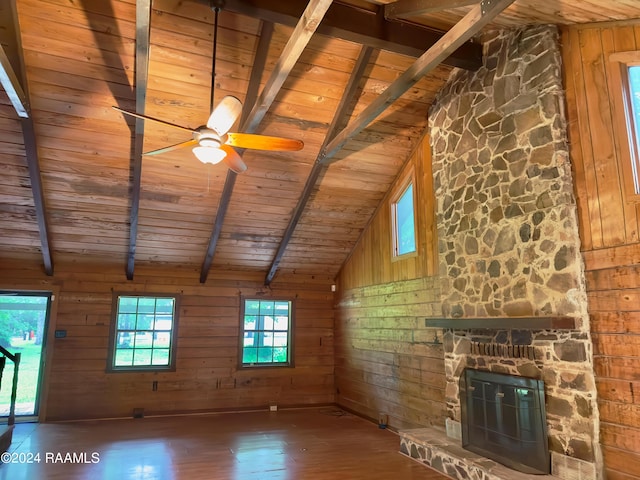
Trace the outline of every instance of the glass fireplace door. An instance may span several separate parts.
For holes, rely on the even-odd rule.
[[[466,369],[464,385],[461,392],[463,447],[467,449],[515,469],[527,473],[549,474],[550,468],[544,399],[544,383],[540,380],[516,376]]]

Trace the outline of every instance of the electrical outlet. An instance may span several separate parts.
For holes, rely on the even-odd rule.
[[[445,420],[446,431],[447,437],[458,440],[461,440],[462,437],[461,432],[461,423],[453,420],[447,417]]]
[[[276,405],[270,405],[270,411],[274,412],[278,410],[278,406]]]

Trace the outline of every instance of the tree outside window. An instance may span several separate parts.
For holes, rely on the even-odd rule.
[[[241,366],[245,367],[252,366],[288,366],[292,364],[291,344],[292,302],[284,300],[243,299],[241,319],[242,325]]]
[[[110,340],[110,354],[108,370],[112,371],[151,370],[171,370],[175,368],[175,341],[174,336],[177,323],[177,296],[154,296],[116,295],[114,299],[114,315],[112,333]]]

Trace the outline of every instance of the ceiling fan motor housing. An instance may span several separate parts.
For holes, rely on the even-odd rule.
[[[201,127],[193,133],[193,138],[198,142],[199,146],[206,147],[218,148],[224,143],[222,137],[217,133],[213,130],[205,127]]]

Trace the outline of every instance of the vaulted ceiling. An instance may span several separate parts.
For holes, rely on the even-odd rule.
[[[0,260],[14,258],[38,265],[52,275],[58,262],[87,261],[121,265],[128,278],[134,277],[136,265],[168,265],[194,270],[203,283],[211,272],[264,272],[266,284],[277,278],[278,272],[335,276],[426,128],[428,107],[454,67],[478,69],[482,55],[478,36],[492,28],[535,23],[567,24],[640,18],[639,2],[586,0],[498,0],[481,2],[465,0],[400,0],[396,2],[309,0],[227,0],[219,14],[214,103],[231,94],[244,102],[243,118],[233,129],[300,139],[306,145],[298,152],[240,151],[249,170],[237,175],[223,165],[201,164],[187,148],[149,157],[141,153],[190,139],[188,132],[158,123],[122,116],[113,106],[192,128],[204,124],[211,110],[211,92],[214,13],[208,1],[154,0],[15,0],[0,3],[0,169]]]

